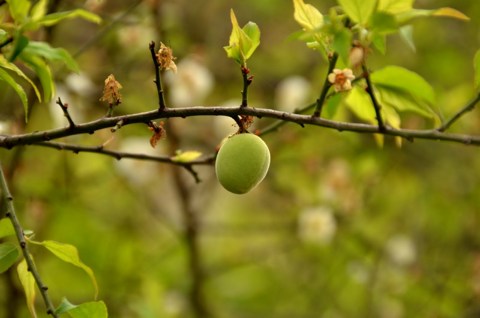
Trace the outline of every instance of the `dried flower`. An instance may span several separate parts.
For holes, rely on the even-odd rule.
[[[353,74],[351,69],[346,68],[342,70],[338,69],[334,69],[333,72],[328,75],[328,81],[333,84],[334,88],[336,92],[345,91],[352,89],[351,82],[355,77]]]
[[[104,101],[108,103],[110,107],[115,105],[119,105],[121,103],[121,99],[122,97],[119,91],[122,87],[122,85],[115,79],[114,75],[110,74],[105,81],[105,83],[102,98],[101,96],[100,101]]]
[[[174,61],[177,58],[173,56],[173,52],[172,49],[166,46],[162,43],[160,43],[160,48],[157,54],[156,55],[158,62],[160,65],[161,69],[166,70],[172,70],[175,74],[177,71],[177,67]]]
[[[149,129],[153,132],[153,134],[150,139],[150,144],[152,148],[155,148],[159,140],[166,136],[166,131],[164,127],[164,123],[163,121],[158,124],[154,122],[149,122],[148,125]]]

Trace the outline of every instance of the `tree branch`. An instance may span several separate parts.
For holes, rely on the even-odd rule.
[[[183,118],[195,116],[224,116],[231,117],[241,115],[248,115],[260,118],[266,117],[299,124],[317,126],[342,131],[347,131],[360,133],[375,134],[379,133],[385,135],[402,137],[408,140],[423,139],[445,141],[480,146],[480,136],[442,132],[435,129],[422,130],[408,129],[397,129],[386,127],[383,131],[379,131],[378,126],[360,123],[342,122],[336,121],[299,114],[263,108],[241,107],[201,106],[193,106],[184,108],[168,108],[160,113],[156,110],[147,112],[118,116],[107,118],[102,118],[82,124],[77,124],[73,129],[69,127],[29,133],[17,135],[0,135],[0,148],[5,148],[9,149],[21,145],[29,145],[61,138],[74,135],[85,134],[92,134],[98,130],[114,127],[118,122],[122,122],[124,126],[137,123],[146,123],[150,120],[172,118]]]
[[[367,84],[367,88],[366,90],[369,95],[373,105],[375,111],[376,117],[378,124],[378,129],[381,133],[382,132],[386,129],[381,114],[381,107],[375,95],[371,81],[369,71],[365,63],[366,62],[362,63],[363,76],[365,79]]]
[[[23,255],[28,267],[28,270],[32,275],[39,289],[47,309],[47,314],[56,318],[59,316],[55,313],[55,309],[51,300],[48,294],[48,287],[44,285],[29,250],[28,245],[25,239],[23,229],[17,217],[13,202],[13,198],[10,192],[2,167],[0,162],[0,187],[7,210],[6,215],[11,221],[15,231],[16,236],[22,251]]]
[[[437,130],[441,132],[443,132],[447,130],[454,123],[458,120],[465,114],[473,110],[478,102],[480,101],[480,92],[477,96],[466,105],[450,119],[441,125]]]

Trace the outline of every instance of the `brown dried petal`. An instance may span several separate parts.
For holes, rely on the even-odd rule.
[[[121,99],[122,97],[119,91],[122,87],[122,85],[117,81],[116,80],[113,74],[110,74],[105,80],[104,88],[102,98],[101,96],[100,101],[102,101],[107,102],[110,106],[113,105],[118,105],[121,103]]]
[[[160,43],[160,48],[157,54],[156,54],[158,62],[159,62],[161,69],[165,70],[169,70],[169,69],[176,73],[177,69],[177,67],[174,61],[177,58],[173,56],[173,52],[172,49],[166,46],[162,43]]]

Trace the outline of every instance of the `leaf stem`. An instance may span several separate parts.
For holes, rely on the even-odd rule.
[[[156,55],[155,48],[155,42],[153,41],[149,43],[149,47],[151,54],[152,60],[154,64],[155,70],[156,79],[154,81],[156,85],[158,98],[159,100],[159,106],[158,110],[161,111],[165,109],[166,105],[164,97],[164,92],[162,86],[161,78],[160,73],[160,65]]]
[[[55,309],[51,300],[48,294],[48,287],[44,285],[29,250],[28,245],[25,239],[23,229],[17,217],[13,203],[13,197],[10,192],[2,167],[0,162],[0,187],[7,211],[6,215],[11,221],[15,231],[16,236],[21,248],[24,257],[28,267],[28,271],[30,271],[39,289],[47,309],[47,314],[56,318],[59,316],[55,313]]]
[[[478,102],[480,101],[480,91],[477,96],[473,99],[459,111],[447,121],[444,123],[438,128],[436,129],[440,132],[443,132],[447,130],[454,123],[458,120],[465,114],[468,112],[473,110]]]
[[[372,83],[370,77],[369,71],[364,61],[362,64],[363,76],[366,80],[367,86],[366,90],[372,102],[375,111],[376,117],[378,124],[378,129],[381,133],[385,131],[385,125],[383,119],[381,115],[381,105],[379,104],[374,92]]]

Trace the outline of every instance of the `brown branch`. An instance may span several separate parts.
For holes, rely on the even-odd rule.
[[[313,116],[314,117],[320,117],[323,107],[325,101],[327,96],[328,91],[332,85],[328,79],[329,74],[332,73],[336,65],[338,59],[338,55],[337,53],[333,53],[329,60],[329,65],[326,77],[325,78],[324,84],[319,98],[317,99],[316,104],[315,110]]]
[[[56,103],[59,105],[63,112],[65,117],[66,117],[69,124],[69,128],[72,129],[76,126],[68,110],[68,104],[64,104],[59,97]]]
[[[266,117],[299,124],[317,126],[342,131],[347,131],[360,133],[375,134],[379,133],[385,135],[402,137],[408,140],[419,139],[446,141],[472,145],[480,146],[480,136],[452,133],[447,133],[441,132],[436,129],[421,130],[409,129],[395,129],[387,126],[383,131],[379,131],[378,126],[360,123],[342,122],[336,121],[304,115],[264,108],[242,107],[196,106],[182,108],[168,108],[160,113],[156,110],[147,112],[104,118],[82,124],[78,124],[73,129],[68,127],[16,135],[0,135],[0,148],[11,148],[22,145],[29,145],[61,138],[74,135],[85,134],[92,134],[98,130],[114,127],[122,120],[123,126],[138,123],[146,123],[151,120],[165,118],[183,118],[195,116],[225,116],[230,117],[242,115],[248,115],[260,118]]]
[[[159,111],[164,110],[166,107],[165,99],[164,98],[164,94],[161,81],[160,70],[160,64],[157,57],[155,50],[155,42],[151,41],[149,45],[149,49],[151,53],[152,60],[155,68],[155,72],[156,78],[154,81],[156,85],[158,98],[159,102]]]

